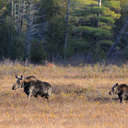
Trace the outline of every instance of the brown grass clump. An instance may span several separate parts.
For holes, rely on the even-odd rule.
[[[113,84],[117,82],[122,83],[128,83],[128,66],[124,64],[123,66],[110,65],[106,66],[98,64],[93,66],[89,65],[75,67],[69,66],[64,67],[60,66],[48,66],[36,65],[29,64],[28,66],[24,66],[18,62],[12,63],[7,61],[0,64],[0,128],[127,128],[128,116],[128,104],[120,104],[116,96],[110,97],[108,94],[109,89],[111,88]],[[15,81],[15,74],[22,74],[26,76],[31,75],[35,75],[39,80],[47,81],[53,85],[53,90],[54,94],[50,98],[49,102],[44,98],[39,97],[37,98],[32,97],[29,102],[26,96],[21,89],[15,91],[11,90],[12,85]]]

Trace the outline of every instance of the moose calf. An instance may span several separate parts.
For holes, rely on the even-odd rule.
[[[119,99],[120,99],[120,103],[122,103],[122,101],[127,101],[128,99],[128,85],[124,84],[120,84],[116,83],[117,84],[113,85],[112,89],[109,91],[109,95],[115,94],[118,95]]]
[[[39,94],[41,97],[45,97],[47,100],[50,95],[51,97],[52,91],[52,86],[47,82],[42,81],[38,80],[35,76],[30,76],[23,78],[22,74],[21,77],[16,76],[17,81],[16,82],[12,87],[12,90],[15,90],[19,88],[23,88],[25,93],[26,93],[29,98],[29,101],[31,96],[37,97]]]

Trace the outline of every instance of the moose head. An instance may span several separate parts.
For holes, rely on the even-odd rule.
[[[21,75],[20,77],[16,75],[15,78],[16,76],[16,82],[13,84],[12,89],[13,90],[15,90],[19,88],[22,88],[22,84],[23,76]]]
[[[113,85],[112,89],[109,91],[109,95],[116,94],[118,93],[118,83],[114,84],[116,85]]]

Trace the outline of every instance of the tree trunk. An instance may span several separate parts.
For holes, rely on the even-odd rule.
[[[30,60],[30,56],[31,44],[32,36],[31,32],[31,28],[33,24],[33,20],[32,9],[32,1],[30,0],[28,3],[28,5],[26,15],[27,26],[25,27],[27,27],[26,34],[26,38],[25,51],[25,59]]]
[[[102,0],[98,0],[98,7],[101,7],[102,5]]]
[[[21,0],[15,1],[17,0],[12,0],[11,2],[11,6],[12,10],[11,8],[11,14],[13,21],[15,24],[17,32],[17,34],[20,34],[22,31],[22,27],[24,16],[24,11],[23,13],[25,6],[24,8],[24,4],[25,0]]]
[[[112,46],[109,50],[107,56],[107,57],[111,57],[110,56],[115,48],[120,42],[121,37],[122,35],[126,30],[128,26],[128,16],[126,19],[126,23],[125,23],[120,31],[120,33],[118,34],[116,39]]]
[[[64,59],[66,56],[66,51],[68,43],[69,29],[69,22],[70,8],[70,0],[67,0],[67,7],[66,11],[65,24],[65,32],[64,45]]]
[[[99,23],[100,21],[99,20],[99,16],[102,14],[98,13],[97,16],[98,17],[97,22],[97,27],[99,27]],[[101,8],[102,4],[102,0],[98,0],[98,7]]]
[[[13,18],[14,14],[14,1],[12,0],[11,3],[11,15]]]
[[[38,29],[40,28],[38,28],[39,24],[36,24],[35,21],[37,20],[37,16],[36,15],[38,11],[37,7],[36,9],[35,1],[33,0],[29,0],[27,8],[26,12],[27,11],[25,15],[26,15],[26,25],[27,23],[26,28],[26,41],[25,48],[26,52],[25,50],[26,56],[24,57],[28,60],[30,60],[31,48],[32,39],[33,40],[35,39],[38,40],[38,36],[40,36],[39,33],[40,33]]]

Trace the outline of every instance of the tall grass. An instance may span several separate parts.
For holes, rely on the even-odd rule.
[[[62,66],[58,66],[54,64],[42,65],[24,64],[17,61],[13,62],[6,60],[0,63],[0,128],[109,128],[127,128],[128,116],[127,112],[127,108],[128,104],[120,104],[116,96],[109,97],[108,92],[112,86],[115,82],[124,83],[128,83],[128,65],[126,64],[120,66],[114,65],[107,65],[101,64],[77,66],[75,67],[69,65],[64,67]],[[15,75],[22,74],[26,76],[31,75],[35,75],[39,80],[47,81],[51,83],[54,89],[54,94],[50,99],[48,103],[46,99],[40,97],[36,98],[32,97],[30,101],[28,101],[27,97],[22,89],[14,91],[11,90],[12,85],[15,81]]]

